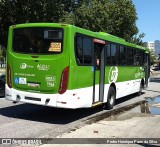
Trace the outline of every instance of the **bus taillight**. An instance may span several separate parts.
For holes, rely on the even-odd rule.
[[[59,89],[59,94],[61,94],[65,93],[65,92],[67,89],[68,81],[69,67],[65,67],[67,68],[63,69],[60,82]]]
[[[9,64],[7,64],[7,83],[10,89],[11,87],[12,89],[11,76],[11,69]]]

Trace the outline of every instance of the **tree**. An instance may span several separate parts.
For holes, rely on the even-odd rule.
[[[134,35],[138,33],[138,29],[136,25],[137,16],[136,12],[135,7],[132,2],[132,0],[110,0],[109,12],[109,16],[111,32],[112,34],[125,39],[127,41],[131,41],[131,39]]]
[[[141,34],[137,35],[139,36],[135,35],[132,37],[131,42],[137,44],[138,45],[145,46],[145,44],[142,40],[143,37],[144,39],[145,34],[143,33]]]
[[[92,0],[94,1],[85,1],[80,7],[76,9],[74,14],[75,16],[75,25],[83,28],[91,30],[96,32],[101,31],[106,31],[108,29],[108,25],[106,24],[110,21],[108,20],[109,16],[108,13],[109,9],[107,4],[108,3],[102,0],[103,1]]]
[[[1,47],[0,50],[0,62],[3,58],[3,55]]]
[[[5,60],[6,53],[6,49],[0,46],[0,61],[4,62]]]
[[[0,3],[0,44],[6,47],[7,43],[8,27],[15,24],[33,22],[63,22],[73,24],[77,26],[97,32],[101,31],[109,33],[125,39],[128,41],[131,41],[133,36],[138,33],[138,29],[136,26],[136,21],[137,17],[134,6],[131,0],[100,0],[102,1],[94,0],[51,0],[28,0],[24,1],[18,0],[1,0]]]
[[[74,13],[73,20],[69,19],[69,21],[74,23],[77,26],[97,32],[102,31],[103,31],[119,37],[123,38],[128,41],[131,41],[133,35],[137,34],[138,30],[136,26],[137,15],[136,14],[135,8],[131,0],[103,0],[99,1],[95,0],[84,0],[79,7],[75,9]]]
[[[8,30],[9,26],[21,23],[36,22],[59,22],[59,19],[65,14],[64,10],[65,6],[66,3],[68,7],[68,12],[70,8],[71,10],[71,6],[68,5],[71,3],[67,3],[67,0],[56,0],[52,1],[48,0],[28,0],[24,1],[18,0],[1,0],[0,3],[0,13],[1,11],[0,18],[0,44],[6,47],[7,45],[7,40]],[[72,1],[70,0],[72,2],[73,0]]]

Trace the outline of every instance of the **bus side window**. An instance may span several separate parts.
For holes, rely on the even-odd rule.
[[[144,66],[145,57],[144,56],[144,52],[142,51],[140,51],[140,65]]]
[[[76,41],[75,50],[77,63],[81,65],[91,65],[92,61],[92,41],[91,37],[86,36],[82,35],[78,35],[80,36],[76,36]]]
[[[83,40],[83,51],[84,55],[83,60],[84,60],[84,64],[86,64],[90,65],[92,61],[92,42],[91,38],[87,37],[84,37]]]
[[[127,48],[127,55],[126,53],[127,57],[127,65],[133,65],[133,49],[131,48]]]
[[[140,66],[138,65],[144,65],[144,53],[141,51],[137,49],[136,48],[134,56],[135,60],[134,61],[134,65]]]
[[[117,52],[117,48],[115,44],[111,44],[111,55],[112,65],[117,65],[117,57],[118,59]]]
[[[125,51],[125,47],[124,46],[120,46],[119,49],[119,65],[126,65],[126,60]]]
[[[81,57],[83,57],[83,53],[82,46],[83,45],[82,42],[82,37],[79,37],[79,35],[76,39],[76,58],[78,63],[81,64],[83,62],[83,58]]]
[[[141,59],[140,54],[140,50],[137,50],[137,66],[141,65],[140,64],[140,57]]]

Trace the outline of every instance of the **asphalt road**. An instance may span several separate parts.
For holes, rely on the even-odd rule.
[[[10,101],[5,100],[4,98],[0,98],[0,138],[55,138],[53,137],[59,136],[67,132],[69,132],[81,127],[84,126],[87,120],[88,119],[94,116],[104,113],[108,112],[107,111],[100,108],[80,109],[74,110],[64,109],[60,109],[49,107],[40,106],[20,103],[14,104]],[[160,95],[160,88],[159,90],[160,78],[158,77],[154,77],[156,78],[152,78],[152,82],[150,82],[150,85],[148,89],[143,91],[145,92],[140,96],[141,97],[135,95],[131,95],[121,99],[117,100],[114,109],[115,109],[134,103],[142,100],[146,97],[152,97]]]

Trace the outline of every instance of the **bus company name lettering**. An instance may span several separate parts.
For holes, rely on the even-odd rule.
[[[139,78],[143,76],[143,73],[141,72],[139,72],[135,74],[135,78]]]
[[[33,65],[28,65],[25,63],[21,63],[20,66],[21,69],[31,68],[35,68],[34,67]]]
[[[20,76],[31,77],[35,77],[35,74],[25,73],[14,73],[15,76]]]
[[[47,70],[48,71],[50,67],[50,65],[40,64],[38,64],[37,67],[38,70]]]

